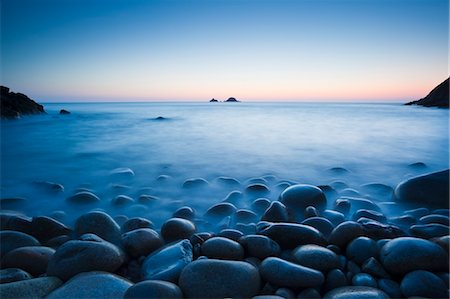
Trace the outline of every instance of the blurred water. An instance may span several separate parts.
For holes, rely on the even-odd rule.
[[[94,190],[106,204],[115,194],[126,194],[137,198],[141,188],[152,187],[145,192],[161,197],[161,203],[147,211],[161,210],[155,217],[165,217],[181,205],[189,204],[201,210],[222,199],[230,190],[226,188],[210,188],[197,195],[180,188],[185,178],[202,177],[212,182],[219,176],[233,177],[243,182],[249,178],[274,174],[273,183],[284,179],[315,184],[327,184],[337,179],[355,188],[364,183],[379,182],[394,186],[407,177],[415,174],[447,168],[449,161],[449,110],[386,104],[228,103],[59,103],[45,105],[48,115],[26,117],[16,121],[1,121],[1,197],[26,197],[30,202],[23,210],[28,214],[48,214],[57,209],[68,210],[64,205],[64,198],[72,194],[75,189],[81,186]],[[65,194],[50,197],[29,186],[33,181],[53,181],[65,186]],[[133,179],[117,182],[108,173],[117,167],[129,167],[136,173]],[[343,177],[327,170],[332,167],[344,167],[351,172]],[[419,161],[427,164],[427,169],[416,171],[406,166]],[[165,185],[155,179],[163,173],[173,178]],[[132,188],[126,189],[112,188],[110,183],[119,183]],[[71,115],[57,115],[60,108],[72,111]],[[278,193],[273,191],[272,199],[278,197]],[[164,116],[165,120],[156,120],[157,116]],[[116,210],[114,214],[121,214],[123,210]],[[137,214],[144,213],[135,208]]]

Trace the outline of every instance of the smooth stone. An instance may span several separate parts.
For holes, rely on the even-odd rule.
[[[45,299],[68,298],[83,298],[87,299],[96,298],[122,299],[127,290],[132,286],[132,283],[122,277],[109,273],[97,271],[80,273],[62,286],[49,294]]]
[[[270,192],[269,188],[263,183],[252,183],[254,184],[250,184],[245,188],[245,192],[249,194],[256,194],[260,196],[263,196],[269,194]]]
[[[381,212],[381,208],[373,201],[369,199],[365,198],[348,196],[343,196],[339,199],[344,199],[350,201],[351,205],[350,213],[352,214],[361,209],[370,210],[374,211]]]
[[[115,272],[125,261],[125,256],[123,252],[114,245],[106,241],[101,240],[95,235],[87,234],[85,240],[76,240],[68,241],[58,248],[49,261],[47,271],[48,276],[55,276],[65,281],[82,272],[95,271]],[[88,238],[91,241],[84,241]]]
[[[210,184],[205,179],[201,178],[193,178],[185,180],[182,186],[183,188],[188,189],[193,189],[206,187]]]
[[[339,196],[338,192],[331,186],[329,185],[319,185],[318,188],[321,189],[324,193],[327,199],[327,202],[331,202],[337,199]]]
[[[386,243],[381,250],[380,255],[380,260],[385,269],[391,274],[400,276],[415,270],[442,271],[448,271],[448,266],[449,258],[448,253],[438,245],[430,241],[412,237],[399,237],[401,238],[394,239]]]
[[[12,250],[2,257],[1,262],[1,268],[19,268],[27,272],[36,277],[46,272],[48,263],[50,259],[55,252],[55,250],[51,248],[42,246],[29,246],[25,247],[22,247]]]
[[[121,231],[122,233],[126,233],[137,229],[146,228],[152,229],[155,227],[154,226],[153,222],[147,219],[139,217],[133,217],[124,222],[121,227]]]
[[[329,186],[338,191],[340,191],[341,190],[349,187],[345,182],[339,181],[334,181],[330,183]]]
[[[373,276],[381,278],[390,278],[390,276],[386,271],[378,260],[373,257],[371,257],[365,261],[361,267],[362,272],[364,272],[372,275]]]
[[[66,235],[62,235],[49,240],[46,243],[45,241],[45,246],[51,247],[52,248],[56,250],[58,248],[63,244],[68,241],[72,240],[72,238],[71,237]]]
[[[301,222],[301,224],[307,225],[312,227],[316,229],[322,233],[327,239],[335,227],[329,220],[323,217],[310,217],[312,218],[308,218]]]
[[[32,246],[39,246],[40,244],[38,240],[31,236],[27,234],[20,232],[16,231],[2,230],[0,233],[0,258],[9,252],[13,250],[21,247]]]
[[[243,247],[248,255],[252,257],[255,257],[261,260],[271,256],[279,256],[281,252],[280,246],[274,241],[267,236],[257,235],[247,235],[240,238],[239,242]]]
[[[362,217],[357,222],[360,223],[366,236],[376,240],[383,239],[391,239],[406,236],[406,233],[398,227],[394,225],[388,224],[384,224],[374,220]]]
[[[401,215],[403,216],[399,216],[390,218],[388,222],[401,227],[408,227],[417,223],[417,222],[416,218],[411,215]]]
[[[237,179],[229,177],[219,177],[215,179],[216,182],[223,185],[233,187],[239,187],[241,184]]]
[[[361,195],[358,191],[352,188],[346,188],[341,190],[340,189],[339,194],[342,196],[356,197],[360,197]]]
[[[344,287],[341,287],[330,291],[326,293],[323,297],[325,299],[389,299],[388,295],[382,291],[378,289],[370,287],[364,286],[348,286]]]
[[[120,206],[129,205],[135,202],[131,197],[124,195],[119,195],[117,196],[111,200],[111,204],[115,206]]]
[[[429,214],[430,214],[430,210],[427,208],[421,207],[423,208],[418,208],[404,211],[404,214],[410,215],[418,219]]]
[[[161,235],[165,242],[168,243],[184,239],[188,239],[196,232],[196,228],[194,224],[190,221],[185,219],[179,218],[171,218],[162,225],[161,230]]]
[[[357,286],[365,286],[370,287],[377,288],[377,283],[375,279],[369,274],[365,273],[358,273],[352,277],[352,285]]]
[[[261,263],[260,272],[263,278],[270,283],[276,286],[298,289],[297,288],[317,287],[322,285],[324,281],[324,277],[322,273],[316,270],[289,262],[285,260],[275,257],[268,257]]]
[[[234,260],[242,260],[244,257],[244,250],[242,246],[237,242],[227,238],[221,237],[213,237],[203,242],[201,249],[202,253],[209,258],[215,259]]]
[[[134,171],[129,168],[125,167],[120,167],[122,168],[117,168],[109,172],[111,176],[120,177],[132,177],[135,175]]]
[[[328,240],[330,244],[333,244],[344,250],[349,242],[358,237],[365,235],[364,231],[362,227],[359,223],[351,221],[347,221],[340,224],[334,228],[330,235]]]
[[[55,277],[40,277],[36,278],[18,281],[8,283],[0,284],[0,298],[45,298],[48,294],[62,285],[62,281]]]
[[[383,278],[378,280],[378,285],[379,289],[386,293],[386,294],[392,298],[400,298],[403,296],[401,291],[400,286],[396,281],[389,279],[385,279]]]
[[[329,168],[328,171],[334,174],[340,175],[349,174],[350,172],[350,171],[343,167],[331,167],[333,168]]]
[[[447,236],[439,237],[440,238],[435,238],[430,241],[432,241],[440,246],[447,252],[449,252],[450,250],[450,237],[448,234]]]
[[[348,285],[348,282],[346,277],[344,273],[339,269],[331,269],[326,275],[325,283],[324,288],[325,291],[329,291],[336,288],[343,287]]]
[[[317,289],[313,288],[306,288],[299,293],[296,298],[299,299],[320,299],[322,298],[319,291]]]
[[[33,234],[33,227],[31,223],[31,219],[25,216],[19,214],[9,213],[0,213],[0,230],[5,230],[16,231],[31,235]]]
[[[264,213],[261,217],[262,222],[263,221],[274,222],[287,222],[289,218],[287,210],[285,205],[279,201],[275,201],[271,203],[269,207]]]
[[[442,279],[442,280],[448,289],[450,286],[450,274],[446,272],[440,272],[435,274],[437,275],[437,276]]]
[[[68,197],[66,200],[67,202],[75,204],[91,204],[95,203],[100,202],[100,198],[98,196],[91,192],[87,191],[80,191],[82,192],[78,192],[72,196]]]
[[[194,209],[188,206],[184,206],[176,210],[172,216],[174,218],[182,218],[188,220],[193,221],[195,217],[195,213]]]
[[[42,191],[52,194],[56,194],[62,192],[64,192],[64,188],[62,184],[46,181],[36,181],[38,182],[33,182],[33,186]]]
[[[283,298],[294,298],[296,297],[294,292],[291,290],[287,288],[279,288],[275,293],[276,296],[279,296]]]
[[[8,268],[4,269],[0,269],[0,284],[18,281],[29,279],[33,278],[30,274],[21,269],[17,268]]]
[[[363,217],[375,220],[384,223],[382,222],[386,222],[387,219],[382,213],[375,211],[363,209],[359,209],[361,210],[357,210],[353,215],[351,220],[356,221],[362,217]]]
[[[394,192],[396,200],[400,202],[408,202],[422,204],[428,206],[433,205],[442,208],[449,208],[449,170],[447,169],[442,171],[430,173],[415,177],[406,180],[397,185]]]
[[[449,234],[449,226],[447,225],[432,223],[433,224],[415,225],[411,226],[410,228],[410,232],[412,236],[426,239],[445,236]]]
[[[280,201],[286,206],[291,220],[296,220],[303,219],[303,214],[306,207],[311,206],[315,207],[317,210],[321,211],[325,210],[327,204],[327,200],[325,195],[320,188],[310,185],[302,184],[298,184],[289,187],[283,191],[280,195]]]
[[[149,255],[143,262],[142,267],[142,277],[147,280],[162,280],[176,283],[183,268],[191,262],[193,258],[192,246],[189,240],[185,239],[178,242],[170,244]]]
[[[223,237],[234,241],[238,241],[244,234],[240,231],[235,229],[223,229],[225,230],[221,230],[217,236],[219,237]]]
[[[215,205],[209,208],[205,214],[205,218],[209,220],[219,220],[231,215],[234,214],[237,209],[236,208],[233,204],[227,202],[223,202]]]
[[[113,217],[114,220],[121,228],[123,224],[129,219],[128,216],[124,215],[116,215],[118,216]]]
[[[315,217],[319,216],[319,214],[316,208],[312,206],[308,206],[305,210],[304,212],[304,216],[305,220],[307,218]]]
[[[254,223],[258,221],[258,216],[253,212],[249,210],[245,209],[239,209],[241,210],[237,210],[234,215],[234,221],[237,223],[241,223],[245,224]]]
[[[153,203],[159,200],[159,197],[154,196],[146,194],[141,194],[138,199],[138,203],[148,205]]]
[[[437,210],[433,210],[432,213],[432,214],[436,214],[445,216],[450,217],[450,210],[448,209],[435,209]]]
[[[337,255],[332,251],[324,247],[316,245],[304,245],[297,248],[293,251],[293,255],[298,263],[303,266],[317,270],[325,273],[332,269],[339,267],[339,260]]]
[[[71,233],[71,230],[66,226],[60,222],[56,220],[49,217],[43,216],[39,216],[37,217],[33,217],[31,223],[33,227],[33,234],[39,241],[44,242],[56,237],[63,235],[67,235]]]
[[[337,226],[345,221],[345,215],[337,211],[331,210],[326,210],[321,212],[321,216],[327,219],[335,226]]]
[[[246,184],[268,184],[268,181],[265,179],[261,177],[257,177],[259,178],[251,178],[245,181]]]
[[[236,190],[231,192],[223,199],[223,202],[227,202],[234,205],[239,205],[244,197],[243,193],[239,191]]]
[[[346,254],[347,258],[355,262],[360,265],[369,258],[378,256],[378,248],[377,243],[373,240],[367,237],[359,237],[352,240],[347,246],[346,250]]]
[[[436,214],[429,214],[431,215],[427,215],[420,218],[419,221],[424,224],[430,224],[434,223],[437,224],[441,224],[449,226],[450,224],[450,217],[442,215]]]
[[[338,199],[337,201],[336,199],[334,206],[334,210],[339,212],[345,215],[348,215],[350,211],[351,207],[351,202],[347,199]]]
[[[158,249],[165,244],[156,231],[146,228],[140,228],[123,234],[122,239],[123,247],[126,252],[133,258],[137,258],[141,256],[146,256]]]
[[[147,280],[138,283],[132,286],[128,289],[124,295],[124,299],[136,299],[147,298],[151,299],[164,298],[184,298],[180,288],[175,284],[170,282],[158,280]]]
[[[87,233],[91,233],[95,234],[101,238],[116,245],[121,245],[121,233],[120,226],[116,223],[112,217],[107,214],[103,212],[97,211],[89,212],[79,217],[76,221],[74,230],[78,237]]]
[[[310,244],[325,245],[325,241],[323,235],[316,229],[312,227],[306,225],[290,223],[274,223],[265,228],[260,231],[260,234],[264,235],[270,238],[279,244],[282,249],[292,249],[298,246],[303,245]]]
[[[394,190],[392,187],[381,183],[368,183],[370,184],[365,184],[360,186],[359,190],[362,192],[369,194],[375,197],[379,197],[380,196],[386,198],[391,198],[393,194]]]
[[[438,298],[448,298],[448,290],[446,286],[442,280],[436,275],[430,272],[421,270],[417,270],[409,273],[405,275],[401,282],[400,287],[402,292],[405,297],[415,297]]]
[[[422,170],[427,168],[427,165],[425,163],[421,162],[417,162],[409,164],[408,163],[408,167],[413,169],[416,170]]]
[[[359,265],[352,261],[348,260],[347,263],[346,268],[347,266],[347,270],[353,274],[356,274],[361,272],[361,269]]]
[[[250,298],[256,295],[260,289],[260,275],[258,269],[249,263],[238,261],[232,261],[209,259],[204,260],[197,260],[191,263],[183,269],[179,281],[179,285],[185,297],[190,298]]]

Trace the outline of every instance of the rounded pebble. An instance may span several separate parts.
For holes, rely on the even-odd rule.
[[[126,252],[132,257],[137,258],[141,256],[146,256],[151,253],[163,246],[164,242],[159,236],[157,232],[151,229],[145,228],[141,228],[123,234],[122,240],[123,246]]]
[[[244,257],[244,250],[242,246],[238,242],[222,237],[214,237],[207,240],[202,244],[201,249],[202,254],[210,258],[216,259],[233,260],[242,260]]]
[[[282,192],[280,196],[280,200],[287,208],[291,218],[291,220],[302,219],[304,211],[306,207],[311,206],[315,207],[317,210],[322,211],[326,208],[327,202],[325,195],[322,190],[315,186],[302,184],[298,184],[289,187]]]
[[[7,253],[1,260],[2,268],[19,268],[29,273],[33,276],[38,276],[46,272],[48,263],[50,259],[55,252],[55,250],[51,248],[42,246],[28,246],[18,248]]]
[[[402,292],[405,297],[415,297],[438,298],[447,298],[448,294],[448,290],[445,284],[439,277],[434,274],[430,272],[421,270],[417,270],[406,274],[401,283],[400,287]]]
[[[168,243],[179,240],[183,239],[187,239],[191,237],[195,233],[196,229],[195,225],[190,221],[185,219],[179,218],[171,218],[164,223],[161,228],[161,234],[164,240]]]
[[[325,273],[332,269],[339,267],[339,260],[337,255],[332,251],[324,247],[316,245],[304,245],[297,248],[293,251],[293,255],[298,263],[303,266],[311,268]]]
[[[367,237],[358,237],[350,242],[347,246],[346,252],[347,258],[355,262],[360,265],[369,258],[373,257],[377,257],[378,253],[378,248],[377,243],[373,240]]]
[[[248,255],[262,260],[268,257],[273,256],[279,256],[281,252],[280,246],[274,241],[267,236],[257,235],[247,235],[240,238],[239,242],[244,248]]]
[[[78,218],[75,223],[75,231],[78,236],[80,236],[87,233],[91,233],[95,234],[101,238],[116,245],[121,245],[121,231],[119,225],[115,222],[113,218],[107,214],[103,212],[97,211],[93,211],[95,212],[90,212],[83,215]]]
[[[175,284],[170,282],[158,280],[147,280],[138,283],[129,288],[126,292],[124,296],[125,299],[137,299],[146,298],[153,299],[162,298],[184,298],[180,288]]]

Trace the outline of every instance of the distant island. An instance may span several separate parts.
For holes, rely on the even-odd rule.
[[[0,104],[1,118],[12,119],[20,118],[23,115],[35,114],[39,114],[46,113],[43,106],[37,103],[24,94],[11,92],[9,88],[4,86],[0,86]]]
[[[418,105],[426,107],[432,107],[449,108],[449,78],[448,78],[436,87],[425,97],[419,100],[414,101],[404,104],[407,105]]]
[[[223,102],[240,102],[240,101],[233,97],[231,97],[226,100]],[[221,102],[219,101],[214,98],[213,98],[208,102]]]

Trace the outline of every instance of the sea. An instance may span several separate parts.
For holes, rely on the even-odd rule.
[[[44,103],[47,114],[24,117],[18,120],[2,120],[0,125],[1,133],[1,198],[23,198],[22,204],[14,209],[29,216],[42,215],[59,215],[61,221],[69,224],[80,214],[92,209],[103,210],[114,216],[123,215],[149,218],[158,226],[181,206],[191,206],[200,216],[212,205],[220,202],[232,191],[244,192],[247,185],[257,182],[266,184],[270,191],[265,197],[275,201],[282,190],[277,187],[282,182],[321,185],[334,184],[348,187],[349,193],[357,197],[361,184],[380,183],[393,187],[412,176],[449,168],[449,109],[443,109],[380,103],[208,103],[171,102],[167,103],[128,103]],[[80,190],[90,190],[101,199],[99,205],[87,207],[68,204],[66,199]],[[182,187],[185,180],[201,178],[209,183],[205,186],[193,189]],[[62,192],[49,192],[35,182],[54,182],[65,187]],[[111,201],[119,195],[126,195],[137,202],[124,206],[115,206]],[[229,177],[240,181],[239,185],[226,185],[218,177]],[[139,203],[138,198],[144,194],[154,199],[150,204]],[[59,109],[67,109],[72,114],[60,116]],[[248,208],[251,201],[243,201],[239,208]]]

